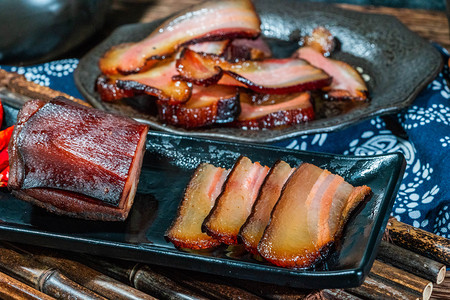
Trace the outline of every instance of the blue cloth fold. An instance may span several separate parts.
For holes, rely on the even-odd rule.
[[[361,156],[397,152],[401,152],[405,155],[407,162],[407,167],[391,214],[401,221],[445,237],[450,238],[450,182],[447,176],[450,169],[450,107],[449,103],[450,95],[450,90],[446,82],[449,77],[449,70],[447,64],[449,57],[445,49],[438,47],[444,57],[445,65],[443,70],[419,95],[411,106],[401,111],[397,114],[386,117],[378,117],[358,123],[346,129],[337,132],[306,135],[274,143],[274,145],[288,148],[348,155],[356,155]],[[0,68],[24,74],[27,79],[71,95],[75,97],[82,98],[74,83],[73,73],[78,63],[78,59],[66,59],[29,67],[14,67],[0,66]],[[394,133],[389,129],[394,122],[403,128],[403,134]]]

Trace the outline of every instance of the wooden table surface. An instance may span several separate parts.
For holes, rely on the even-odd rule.
[[[438,43],[450,50],[450,39],[448,22],[444,12],[401,8],[375,7],[369,7],[344,4],[339,4],[340,7],[365,12],[388,14],[396,17],[407,26],[424,38]],[[183,1],[171,0],[113,0],[112,9],[105,28],[101,36],[105,36],[118,26],[128,23],[152,21],[156,19],[162,18],[187,7],[201,2],[201,0],[187,0]],[[210,293],[216,292],[220,295],[229,299],[242,299],[250,296],[259,299],[256,295],[247,293],[243,290],[222,283],[209,275],[211,282],[206,282],[200,277],[191,281],[181,278],[175,280],[181,280],[185,288],[191,283],[197,285],[190,290],[201,290]],[[21,290],[20,282],[15,282],[14,279],[0,273],[0,298],[9,296],[13,299],[19,299],[11,296],[16,290],[16,286],[20,286],[17,290]],[[442,285],[435,285],[431,299],[442,299],[449,296],[450,284],[450,276],[448,275]],[[300,291],[295,292],[279,290],[271,296],[275,299],[296,299],[301,295]],[[49,264],[51,259],[37,251],[29,250],[28,254],[33,253],[33,258],[42,261],[46,259]],[[78,264],[64,259],[64,265],[60,260],[58,266]],[[44,299],[44,296],[37,297],[23,296],[21,299]],[[331,297],[330,294],[321,294],[316,297]],[[348,294],[338,294],[337,298],[348,296]],[[132,271],[135,276],[137,272],[133,266]],[[88,286],[89,282],[84,282],[83,286]],[[94,281],[94,276],[90,278],[84,278]],[[216,290],[206,291],[209,287]],[[258,289],[263,286],[255,288],[255,294]],[[101,272],[95,276],[102,276]],[[24,288],[24,295],[28,295]],[[9,290],[14,291],[8,295]],[[76,277],[75,273],[71,276]],[[360,299],[356,297],[351,299]],[[14,253],[5,251],[10,254]],[[0,245],[0,249],[4,246]]]

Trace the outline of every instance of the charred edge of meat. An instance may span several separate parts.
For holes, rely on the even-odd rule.
[[[331,77],[326,78],[302,83],[291,86],[285,87],[265,87],[254,83],[242,76],[231,71],[223,71],[238,81],[246,85],[250,89],[254,91],[259,93],[276,94],[284,94],[298,92],[317,90],[325,87],[330,85],[332,81]]]
[[[221,79],[223,75],[223,71],[220,67],[216,66],[212,68],[202,63],[201,62],[201,66],[208,70],[198,70],[194,67],[192,67],[192,60],[197,60],[196,56],[199,55],[202,57],[220,57],[214,54],[197,53],[188,48],[183,48],[182,53],[181,51],[180,56],[176,61],[176,69],[181,73],[172,77],[173,80],[178,80],[185,81],[193,83],[197,85],[205,86],[209,86],[216,83]],[[195,74],[195,76],[186,76],[182,74],[182,70],[191,74]],[[187,60],[187,63],[184,62]]]
[[[234,121],[240,113],[239,96],[231,98],[221,99],[208,106],[204,107],[187,108],[184,104],[170,104],[165,101],[157,100],[158,112],[159,118],[165,123],[176,126],[181,126],[187,129],[191,128],[206,127],[218,123],[222,124]]]
[[[347,90],[332,90],[324,94],[324,99],[331,101],[338,101],[342,100],[349,101],[364,101],[368,102],[369,100],[369,92],[366,90],[359,90],[355,92],[360,96],[354,96],[350,94]]]
[[[242,31],[243,32],[235,32],[225,33],[218,31],[220,32],[213,32],[205,35],[199,38],[193,39],[183,43],[177,48],[180,48],[188,45],[193,44],[204,42],[209,42],[227,40],[227,39],[231,40],[238,39],[252,39],[252,40],[256,39],[260,36],[260,32],[256,34],[255,33]]]
[[[112,82],[111,79],[104,75],[100,75],[96,80],[95,91],[99,94],[102,101],[110,102],[120,100],[124,98],[130,98],[138,95],[139,93],[138,91],[130,90],[132,89],[120,88],[116,85],[118,84]]]
[[[265,129],[291,125],[304,123],[315,119],[315,113],[312,106],[307,108],[302,109],[298,109],[284,110],[270,113],[267,115],[260,118],[247,120],[237,120],[232,123],[232,125],[238,127],[246,129],[255,130]]]
[[[184,94],[182,98],[176,99],[167,95],[164,92],[157,88],[140,83],[136,81],[130,80],[122,80],[118,79],[116,82],[117,87],[123,90],[129,90],[133,91],[136,95],[140,95],[145,94],[155,96],[160,100],[168,102],[172,104],[184,103],[184,102],[188,101],[190,97],[192,92],[192,87],[186,86],[188,88],[188,92]]]
[[[173,80],[178,81],[184,81],[193,83],[193,84],[207,87],[217,83],[222,77],[223,75],[223,70],[219,67],[214,67],[217,71],[209,77],[202,79],[191,77],[187,77],[180,74],[181,75],[176,75],[172,77]]]

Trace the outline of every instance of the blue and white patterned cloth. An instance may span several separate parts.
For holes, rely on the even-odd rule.
[[[450,170],[450,91],[446,81],[449,71],[446,65],[443,71],[424,89],[410,107],[392,116],[403,128],[407,135],[400,137],[395,135],[389,130],[381,117],[376,117],[337,132],[308,135],[275,143],[275,145],[287,148],[350,155],[357,155],[361,156],[396,152],[400,151],[405,155],[407,162],[407,168],[395,202],[392,214],[401,221],[445,237],[450,238],[450,181],[448,177]],[[7,70],[24,74],[27,79],[66,93],[75,97],[82,98],[74,83],[73,73],[78,63],[78,59],[66,59],[29,67],[1,67]],[[439,47],[447,63],[449,57],[447,52]]]

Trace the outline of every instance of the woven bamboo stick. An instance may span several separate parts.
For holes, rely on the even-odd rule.
[[[0,246],[0,269],[26,284],[50,296],[58,298],[69,298],[75,295],[79,299],[104,300],[104,298],[85,288],[74,282],[62,274],[56,269],[48,267],[26,255],[23,255],[11,249]]]
[[[401,287],[422,296],[422,299],[427,300],[430,298],[432,292],[433,286],[430,281],[409,273],[405,271],[383,263],[376,260],[373,265],[371,271],[371,275],[381,280],[387,284],[392,283],[396,284]]]
[[[447,266],[450,266],[450,240],[436,235],[404,223],[398,221],[392,217],[389,220],[386,228],[389,241],[399,246],[442,263]]]
[[[416,294],[403,289],[384,282],[378,279],[370,277],[367,277],[364,283],[360,287],[347,289],[346,290],[351,293],[364,298],[376,300],[381,299],[390,299],[413,300],[417,300],[422,298]]]
[[[321,291],[322,297],[323,299],[330,300],[338,299],[341,300],[360,300],[361,298],[346,292],[346,291],[338,289],[326,289],[328,290],[323,290]]]
[[[446,271],[446,266],[443,264],[395,245],[384,241],[382,241],[378,250],[377,259],[409,272],[411,273],[429,280],[437,284],[442,283],[445,277]]]
[[[50,300],[54,298],[47,295],[29,286],[18,280],[3,273],[0,273],[0,299],[11,299],[34,300]]]
[[[147,300],[154,300],[155,298],[101,273],[80,263],[65,257],[47,249],[41,249],[37,250],[29,247],[24,248],[18,248],[27,250],[21,250],[30,253],[30,256],[42,263],[58,269],[79,284],[109,299]],[[31,249],[32,253],[27,251]]]
[[[168,277],[156,272],[149,266],[138,263],[124,261],[105,259],[87,255],[81,255],[76,258],[81,262],[120,281],[126,282],[133,286],[137,289],[155,296],[160,299],[180,300],[183,299],[195,299],[202,300],[207,298],[191,290],[184,288]]]

